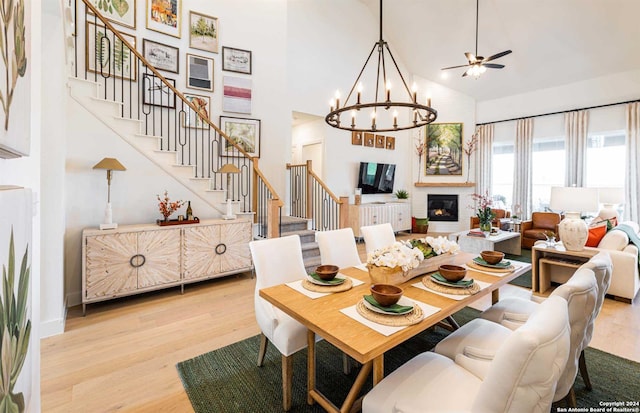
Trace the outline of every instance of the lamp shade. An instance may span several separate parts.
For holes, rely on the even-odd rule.
[[[598,210],[598,188],[574,187],[551,187],[550,208],[554,210],[568,212],[590,212]]]
[[[114,158],[103,158],[100,162],[93,166],[93,169],[97,169],[116,170],[123,171],[127,169],[116,159]]]
[[[225,164],[216,172],[219,173],[239,173],[241,172],[240,169],[236,166],[232,164]]]
[[[620,204],[624,202],[624,192],[623,188],[619,187],[603,187],[598,189],[599,202],[603,204]]]

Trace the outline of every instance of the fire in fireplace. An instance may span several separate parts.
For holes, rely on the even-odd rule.
[[[453,222],[458,221],[458,195],[450,195],[428,194],[428,216],[431,221],[446,221]]]

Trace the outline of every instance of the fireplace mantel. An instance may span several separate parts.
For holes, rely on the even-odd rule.
[[[476,184],[472,182],[431,182],[427,183],[421,182],[416,182],[413,186],[420,187],[475,187]]]

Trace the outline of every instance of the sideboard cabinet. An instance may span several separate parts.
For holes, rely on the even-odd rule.
[[[174,226],[159,226],[152,224],[122,226],[112,230],[87,229],[83,230],[82,279],[82,292],[83,312],[86,308],[86,304],[169,287],[223,276],[251,270],[252,266],[249,245],[252,234],[252,223],[248,220],[207,220],[199,223]]]
[[[411,230],[411,204],[403,202],[391,202],[389,203],[372,203],[356,205],[349,205],[349,225],[353,230],[355,237],[361,238],[360,227],[385,223],[389,222],[395,232]]]

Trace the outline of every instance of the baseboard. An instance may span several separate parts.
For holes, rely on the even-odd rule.
[[[65,308],[73,307],[82,304],[82,293],[79,291],[75,292],[69,293],[66,295],[65,302]]]
[[[63,308],[63,317],[59,319],[50,320],[45,322],[41,322],[40,327],[40,339],[41,339],[57,335],[63,334],[65,330],[65,324],[67,313],[67,309],[66,304]]]

